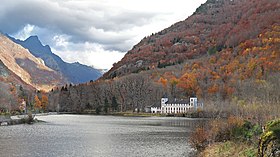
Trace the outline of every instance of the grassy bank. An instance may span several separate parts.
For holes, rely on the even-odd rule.
[[[209,145],[206,149],[199,154],[200,157],[228,157],[236,157],[253,157],[257,156],[258,151],[257,146],[244,142],[239,142],[228,141],[224,142],[220,142]]]
[[[277,119],[269,121],[263,126],[241,117],[231,116],[226,119],[216,119],[210,120],[208,126],[201,126],[195,129],[195,130],[190,137],[190,142],[193,147],[197,149],[199,157],[213,157],[211,156],[219,157],[230,156],[251,157],[258,156],[262,157],[271,156],[280,156],[280,119]]]

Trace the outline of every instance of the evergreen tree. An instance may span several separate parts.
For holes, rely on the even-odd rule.
[[[101,110],[99,105],[96,109],[96,111],[95,111],[97,115],[99,115]]]
[[[105,98],[104,103],[104,112],[107,113],[108,113],[109,107],[109,103],[107,98]]]
[[[19,90],[19,92],[18,97],[25,100],[26,102],[27,100],[28,95],[26,90],[20,85]]]
[[[112,104],[111,105],[114,111],[116,111],[118,109],[118,105],[117,100],[115,96],[113,96],[112,99]]]

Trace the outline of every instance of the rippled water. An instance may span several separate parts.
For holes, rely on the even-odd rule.
[[[150,157],[157,156],[176,157],[189,156],[192,151],[188,143],[188,136],[193,127],[197,124],[197,121],[185,118],[165,117],[125,117],[103,116],[71,115],[52,115],[50,116],[41,116],[36,118],[47,122],[45,123],[37,123],[33,125],[19,125],[0,127],[0,156],[7,157],[79,157],[79,156],[86,157]]]

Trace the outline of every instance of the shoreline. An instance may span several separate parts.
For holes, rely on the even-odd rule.
[[[34,117],[39,116],[44,116],[51,115],[53,114],[44,113],[42,114],[33,114],[32,116],[33,118],[31,119],[30,120],[28,115],[17,115],[9,116],[11,115],[0,116],[0,127],[3,126],[19,125],[22,124],[32,124],[40,122],[45,122],[41,120],[39,120],[36,118]]]
[[[181,115],[183,114],[178,115],[174,114],[175,115],[168,114],[170,115],[161,114],[157,114],[141,113],[132,113],[128,112],[120,113],[114,113],[102,114],[88,113],[84,113],[68,112],[61,112],[55,115],[69,114],[78,115],[87,115],[104,116],[109,116],[130,117],[176,117],[193,118],[198,118],[196,119],[204,118],[208,118],[206,117],[201,117],[191,116]]]
[[[180,114],[168,114],[152,113],[138,112],[140,113],[134,112],[119,112],[105,113],[101,113],[97,114],[94,112],[89,111],[87,112],[62,112],[56,113],[55,111],[55,114],[68,114],[85,115],[93,115],[114,116],[132,117],[177,117],[194,118],[202,118],[204,119],[215,118],[211,112],[210,114],[202,111],[198,112],[178,113]],[[221,118],[223,118],[222,116]]]
[[[4,115],[0,116],[0,127],[3,126],[17,125],[24,124],[31,124],[39,122],[43,122],[45,121],[38,120],[36,117],[52,115],[64,115],[62,114],[68,115],[72,114],[73,115],[86,115],[103,116],[107,116],[126,117],[180,117],[184,118],[201,119],[209,119],[209,117],[197,116],[198,115],[197,113],[193,113],[175,114],[159,114],[149,113],[145,113],[139,112],[141,113],[133,112],[124,112],[106,113],[108,114],[103,113],[97,114],[93,112],[58,112],[60,113],[54,112],[47,112],[49,113],[44,113],[32,114],[33,119],[30,122],[28,115],[14,115],[12,116],[8,115]],[[197,115],[196,116],[192,116],[195,115]]]

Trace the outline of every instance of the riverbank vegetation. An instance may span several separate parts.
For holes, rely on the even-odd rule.
[[[48,99],[48,95],[46,92],[42,91],[32,91],[24,89],[22,86],[16,86],[12,84],[11,85],[10,91],[12,98],[11,96],[9,102],[4,99],[0,99],[1,100],[0,105],[0,123],[7,124],[7,125],[24,124],[34,124],[32,123],[39,121],[33,118],[37,115],[35,114],[41,113],[48,112],[48,106],[49,102]],[[6,105],[1,105],[1,104],[5,104]],[[15,118],[10,118],[13,117]]]
[[[267,156],[280,156],[280,119],[272,120],[264,124],[260,123],[257,119],[246,118],[239,116],[230,116],[226,119],[215,119],[211,120],[207,126],[200,126],[195,129],[190,138],[190,142],[194,148],[196,148],[198,152],[198,156],[204,157],[213,156],[217,157],[230,156],[242,156],[251,157],[258,156],[262,157]]]
[[[219,157],[232,156],[232,157],[236,156],[241,157],[256,157],[257,155],[257,151],[256,147],[246,143],[242,142],[237,142],[228,141],[224,142],[218,142],[213,144],[201,153],[200,156],[207,157],[214,157],[212,156]]]

